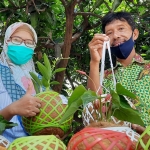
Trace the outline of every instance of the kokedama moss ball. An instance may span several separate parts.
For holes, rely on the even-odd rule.
[[[5,147],[1,146],[0,145],[0,150],[7,150]]]
[[[64,104],[63,100],[60,96],[59,93],[52,91],[48,91],[46,92],[42,92],[36,95],[36,97],[40,98],[40,99],[42,102],[40,110],[40,113],[33,117],[23,117],[22,119],[23,125],[27,133],[28,133],[31,135],[58,135],[61,137],[63,137],[65,133],[69,130],[72,122],[72,117],[64,122],[63,124],[59,124],[59,122],[63,115],[67,107],[67,104]]]
[[[103,150],[109,149],[110,150],[134,150],[132,147],[132,143],[129,137],[124,133],[108,130],[103,129],[94,127],[87,127],[82,130],[74,135],[72,137],[68,144],[67,150]]]
[[[9,150],[66,150],[66,147],[62,141],[57,138],[53,135],[42,135],[44,136],[40,135],[42,136],[32,136],[22,137],[17,139],[12,142],[8,149]]]
[[[146,129],[141,135],[138,141],[137,145],[136,150],[149,150],[150,148],[150,127],[149,125]]]

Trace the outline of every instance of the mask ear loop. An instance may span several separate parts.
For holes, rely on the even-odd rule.
[[[116,91],[116,81],[114,73],[112,60],[111,56],[110,45],[110,41],[104,41],[102,52],[101,66],[100,77],[100,86],[97,91],[96,93],[98,93],[101,87],[102,87],[106,88],[103,86],[104,74],[105,59],[106,51],[106,46],[108,48],[108,52],[110,60],[110,63],[112,72],[114,87]],[[106,90],[108,91],[107,88]]]

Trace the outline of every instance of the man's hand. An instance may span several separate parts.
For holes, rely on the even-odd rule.
[[[108,41],[109,39],[109,37],[104,34],[95,34],[93,38],[90,42],[88,46],[89,46],[90,51],[91,59],[92,62],[96,62],[97,63],[98,62],[99,63],[101,59],[102,55],[102,50],[104,41]]]
[[[12,115],[18,115],[28,117],[34,116],[38,113],[40,112],[41,104],[41,102],[39,98],[35,97],[32,96],[31,93],[32,95],[33,84],[31,81],[30,83],[27,90],[26,94],[20,99],[14,102],[10,105],[10,110]]]
[[[141,126],[136,124],[132,124],[132,129],[136,131],[137,133],[142,134],[145,130],[147,128],[145,128]]]

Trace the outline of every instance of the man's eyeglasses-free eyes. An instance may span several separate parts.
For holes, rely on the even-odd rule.
[[[24,40],[20,37],[16,36],[12,36],[14,37],[10,37],[10,41],[14,44],[18,45],[22,44],[23,41],[24,43],[27,47],[34,48],[35,48],[36,44],[33,40],[28,39]]]

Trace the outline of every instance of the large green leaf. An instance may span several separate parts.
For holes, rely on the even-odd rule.
[[[94,101],[94,100],[98,99],[98,97],[95,92],[94,92],[90,90],[89,90],[85,92],[84,93],[81,97],[82,100],[84,105],[86,105],[90,102]]]
[[[112,103],[116,105],[116,106],[120,106],[120,97],[119,96],[115,91],[111,90],[110,92],[112,99]]]
[[[86,92],[86,90],[84,86],[82,85],[78,85],[80,86],[76,87],[71,96],[68,100],[68,107],[65,112],[64,116],[61,118],[60,123],[64,122],[65,120],[70,119],[68,118],[74,115],[74,114],[79,108],[83,103],[82,98],[81,100],[81,96],[85,93],[83,92]]]
[[[118,95],[122,95],[126,96],[130,98],[137,99],[136,95],[131,92],[123,87],[120,83],[117,83],[116,86],[116,90],[118,94]]]
[[[69,106],[66,110],[63,116],[60,121],[60,124],[67,120],[68,119],[72,116],[73,116],[75,112],[79,109],[79,107],[81,104],[82,100],[80,99],[79,99],[75,102],[71,103],[71,105],[69,105]]]
[[[133,109],[133,107],[132,109],[126,100],[125,100],[123,96],[121,96],[120,99],[120,106],[119,108],[114,110],[113,117],[114,115],[117,119],[130,122],[136,124],[140,124],[138,125],[144,126],[144,124],[140,116],[138,111]]]
[[[79,85],[79,86],[75,88],[75,89],[68,100],[68,105],[72,105],[70,104],[76,101],[76,100],[80,98],[81,100],[80,96],[81,97],[85,91],[87,91],[85,87],[83,85]],[[82,104],[82,99],[81,102]]]
[[[87,104],[90,102],[91,102],[98,98],[98,97],[95,92],[88,90],[90,91],[86,91],[86,88],[85,90],[84,86],[81,85],[77,87],[73,92],[69,100],[68,107],[65,113],[60,122],[61,123],[68,119],[69,119],[69,117],[73,116],[73,115],[79,108],[82,104],[86,105]]]

